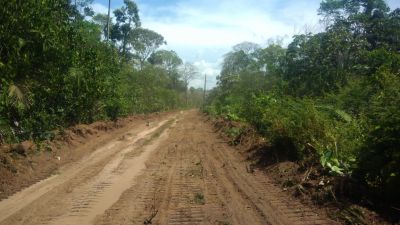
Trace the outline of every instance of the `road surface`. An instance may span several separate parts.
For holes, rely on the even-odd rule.
[[[104,145],[89,155],[74,163],[63,168],[56,174],[0,202],[0,225],[37,224],[61,225],[110,224],[170,224],[183,225],[196,224],[229,225],[240,224],[247,225],[270,224],[333,224],[332,222],[290,197],[261,172],[247,173],[246,164],[234,149],[217,137],[210,123],[196,110],[177,113],[156,122],[134,128]]]

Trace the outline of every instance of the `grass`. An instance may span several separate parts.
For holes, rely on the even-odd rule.
[[[194,197],[194,201],[196,204],[203,205],[205,204],[205,198],[203,194],[203,193],[198,192],[196,193],[195,193]]]

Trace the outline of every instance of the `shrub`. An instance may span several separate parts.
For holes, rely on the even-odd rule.
[[[289,97],[277,97],[273,95],[260,95],[252,98],[246,107],[248,114],[246,120],[256,127],[260,133],[266,137],[275,146],[280,150],[288,152],[290,154],[294,154],[297,159],[303,159],[310,156],[319,158],[322,165],[335,173],[351,172],[353,168],[358,149],[362,141],[361,134],[361,129],[356,122],[346,113],[331,106],[318,106],[313,100],[304,99],[306,100]]]
[[[366,122],[367,126],[366,135],[366,140],[359,154],[358,167],[357,174],[361,179],[366,181],[370,186],[383,189],[382,193],[386,193],[385,195],[392,200],[395,199],[400,200],[400,195],[397,190],[400,185],[400,97],[400,80],[399,76],[394,74],[383,68],[378,71],[374,77],[374,83],[380,91],[372,97],[370,106],[366,112]]]

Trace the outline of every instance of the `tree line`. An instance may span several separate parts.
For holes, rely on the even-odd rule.
[[[255,127],[278,151],[286,151],[297,160],[310,160],[325,168],[330,174],[350,177],[375,190],[380,198],[390,202],[399,202],[400,196],[398,189],[400,185],[400,22],[400,9],[391,10],[383,0],[325,0],[320,3],[319,13],[327,27],[323,32],[295,35],[286,48],[278,40],[270,43],[265,48],[253,43],[245,42],[234,46],[231,52],[225,55],[217,86],[209,93],[206,109],[210,114],[249,123]]]
[[[78,123],[88,123],[102,119],[117,119],[117,117],[135,113],[147,113],[193,106],[198,103],[197,97],[202,90],[194,89],[189,91],[189,81],[197,75],[196,67],[189,63],[184,63],[175,51],[159,49],[166,43],[163,36],[154,31],[142,27],[138,7],[133,0],[124,0],[124,5],[114,11],[112,19],[102,14],[95,14],[91,8],[92,0],[45,0],[41,1],[27,0],[11,0],[3,2],[0,13],[0,144],[32,139],[42,140],[52,138],[55,130]]]

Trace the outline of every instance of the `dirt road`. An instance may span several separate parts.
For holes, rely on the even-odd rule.
[[[216,137],[211,125],[195,110],[176,114],[147,126],[141,126],[133,129],[98,149],[81,160],[62,169],[55,175],[32,186],[0,202],[0,225],[35,224],[161,224],[210,224],[223,225],[244,224],[248,225],[267,224],[334,224],[316,213],[313,209],[304,206],[295,200],[287,196],[281,188],[276,186],[261,172],[248,173],[244,162],[231,147]]]

